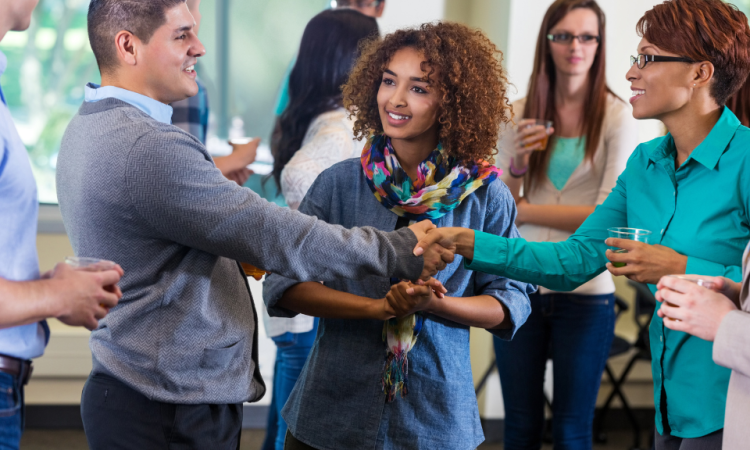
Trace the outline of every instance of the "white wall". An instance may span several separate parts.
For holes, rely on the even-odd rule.
[[[637,54],[637,45],[640,39],[635,32],[635,26],[639,18],[661,0],[597,0],[607,16],[607,31],[606,35],[607,47],[607,81],[610,87],[618,96],[627,101],[631,97],[630,83],[624,78],[629,68],[629,56]],[[525,96],[532,70],[536,40],[543,17],[552,0],[501,0],[511,2],[509,40],[506,67],[510,75],[511,81],[517,88],[517,94],[511,98],[515,99]],[[639,143],[653,138],[661,134],[661,125],[655,121],[640,121],[639,126]]]
[[[430,22],[440,20],[444,17],[445,9],[445,0],[387,0],[383,16],[378,20],[381,31],[381,33],[386,34],[402,28],[416,26],[426,22]]]

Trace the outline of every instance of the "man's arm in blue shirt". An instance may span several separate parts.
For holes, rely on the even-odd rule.
[[[59,264],[47,279],[32,281],[10,281],[0,277],[0,328],[7,328],[34,323],[54,316],[70,326],[84,326],[91,330],[98,326],[98,319],[103,318],[112,307],[116,306],[122,295],[116,285],[122,274],[122,269],[99,272],[89,272],[75,270],[66,264]]]

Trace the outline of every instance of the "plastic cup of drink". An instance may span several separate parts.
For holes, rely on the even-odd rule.
[[[691,282],[711,290],[714,290],[715,286],[715,283],[710,281],[699,278],[690,277],[685,275],[667,275],[671,277]],[[665,301],[666,304],[671,307],[679,307],[679,306],[669,302]],[[674,319],[667,317],[665,317],[669,320],[674,320],[679,321],[679,319]]]
[[[93,272],[112,270],[116,264],[112,261],[95,258],[85,257],[66,257],[64,262],[77,270],[81,270]]]
[[[247,277],[252,277],[257,280],[260,281],[264,275],[266,275],[268,272],[262,269],[256,267],[248,263],[241,262],[242,269]]]
[[[526,144],[525,147],[529,147],[539,142],[541,144],[540,148],[536,149],[538,151],[542,151],[546,150],[548,144],[549,138],[549,132],[553,125],[553,122],[551,121],[539,119],[522,119],[525,120],[532,120],[535,122],[526,124],[517,128],[517,131],[534,126],[543,126],[545,129],[545,136],[539,140]]]
[[[643,229],[619,227],[607,229],[610,238],[614,238],[631,240],[648,244],[652,233],[651,231]],[[616,253],[627,253],[627,250],[615,247],[610,247],[610,249]],[[626,263],[618,262],[612,262],[614,267],[622,267],[626,266]]]

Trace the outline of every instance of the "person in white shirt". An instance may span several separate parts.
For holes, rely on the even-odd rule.
[[[280,118],[278,131],[272,142],[274,161],[273,177],[290,208],[297,209],[308,190],[320,173],[337,163],[360,155],[366,142],[354,140],[352,120],[348,118],[349,112],[343,108],[341,86],[346,83],[350,71],[356,61],[360,41],[367,38],[377,38],[379,30],[375,19],[350,8],[322,11],[306,25],[297,59],[289,78],[289,103]],[[265,317],[267,333],[278,346],[273,382],[272,403],[269,414],[264,450],[283,449],[287,426],[279,413],[285,404],[310,352],[317,332],[317,318],[298,314],[295,318]]]
[[[605,16],[595,0],[557,0],[549,8],[544,18],[537,43],[534,67],[527,96],[513,104],[515,129],[502,134],[497,163],[504,171],[503,181],[510,187],[518,206],[517,224],[522,237],[529,241],[561,241],[568,238],[609,194],[637,143],[636,123],[627,104],[612,93],[605,81]],[[544,422],[543,382],[547,358],[552,358],[554,370],[553,429],[555,445],[564,448],[591,448],[593,415],[601,377],[613,338],[614,322],[614,284],[610,274],[605,272],[572,292],[554,292],[541,286],[538,293],[531,295],[532,314],[512,341],[494,340],[505,405],[505,449],[540,448]],[[553,128],[535,124],[534,119],[552,121]],[[543,139],[549,140],[544,150]]]

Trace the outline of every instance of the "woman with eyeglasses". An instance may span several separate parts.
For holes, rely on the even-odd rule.
[[[596,277],[605,270],[648,284],[653,293],[661,276],[672,274],[696,274],[725,277],[738,282],[741,278],[742,253],[750,237],[750,132],[725,105],[727,98],[738,90],[750,72],[750,30],[747,17],[735,7],[720,0],[668,0],[649,11],[638,21],[637,30],[642,39],[626,78],[631,82],[633,114],[636,119],[659,119],[665,124],[669,134],[637,146],[611,194],[565,242],[529,242],[523,239],[509,239],[461,228],[443,228],[430,232],[415,249],[416,254],[432,242],[441,242],[466,258],[467,267],[567,292]],[[650,325],[650,336],[656,412],[656,449],[720,449],[730,370],[715,364],[712,359],[713,343],[664,326],[663,318],[655,314]],[[608,238],[609,227],[628,227],[651,231],[650,243]]]
[[[499,146],[498,165],[505,169],[503,177],[518,204],[517,224],[523,239],[536,242],[556,242],[568,238],[610,193],[637,143],[637,125],[627,104],[612,93],[605,81],[605,15],[595,0],[557,0],[546,11],[538,37],[534,66],[527,96],[513,103],[515,130],[504,134]],[[532,315],[512,341],[493,339],[506,412],[504,438],[505,449],[540,448],[544,423],[544,379],[547,358],[552,360],[554,369],[553,433],[556,446],[563,448],[591,448],[592,425],[598,389],[612,340],[614,327],[614,282],[608,273],[601,274],[577,288],[555,291],[541,287],[538,293],[531,295]],[[554,123],[554,130],[535,124],[537,118]],[[541,144],[548,139],[545,150]]]

